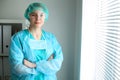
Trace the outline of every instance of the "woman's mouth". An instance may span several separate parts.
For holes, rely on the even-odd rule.
[[[35,24],[40,24],[42,22],[35,22]]]

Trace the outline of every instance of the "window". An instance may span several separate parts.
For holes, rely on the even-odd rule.
[[[81,75],[80,79],[83,80],[120,80],[120,42],[120,0],[83,0],[83,13],[82,32],[82,40],[81,59]]]

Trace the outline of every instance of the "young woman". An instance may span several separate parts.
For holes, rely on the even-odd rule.
[[[53,34],[45,31],[45,30],[42,29],[42,27],[44,24],[48,19],[48,10],[46,6],[42,3],[37,3],[37,2],[29,5],[25,12],[25,17],[30,23],[29,28],[18,32],[12,36],[11,41],[10,48],[10,52],[9,57],[11,69],[11,80],[57,80],[56,73],[60,70],[63,60],[63,55],[62,50],[60,45]]]

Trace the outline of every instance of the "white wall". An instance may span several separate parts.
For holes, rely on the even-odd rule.
[[[58,39],[58,40],[63,48],[64,58],[64,60],[62,68],[58,73],[58,80],[76,80],[78,79],[79,74],[78,69],[79,71],[79,64],[77,64],[80,57],[77,56],[80,56],[79,51],[80,47],[80,43],[77,44],[78,41],[79,43],[80,37],[79,38],[77,37],[81,35],[78,35],[80,31],[79,30],[80,28],[79,21],[75,22],[77,21],[75,20],[81,20],[77,18],[77,17],[82,18],[80,17],[79,16],[79,12],[81,9],[79,10],[79,7],[82,7],[80,6],[76,6],[76,3],[79,5],[77,2],[81,2],[81,0],[48,0],[0,0],[0,19],[24,19],[24,12],[26,8],[29,4],[29,3],[37,1],[43,2],[48,6],[50,14],[48,22],[47,21],[44,27],[46,30],[54,33]],[[76,8],[78,10],[77,15],[76,17]],[[74,73],[75,75],[76,78],[74,78]],[[75,27],[78,26],[77,28]],[[76,45],[75,43],[76,40]],[[76,36],[77,38],[75,38]],[[75,71],[74,69],[75,67]],[[75,49],[76,48],[78,49]]]

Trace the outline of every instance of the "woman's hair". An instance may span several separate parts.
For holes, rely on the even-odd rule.
[[[37,10],[43,11],[44,14],[45,12],[45,21],[49,20],[48,19],[49,13],[48,9],[46,5],[42,3],[35,2],[35,3],[30,4],[26,10],[24,14],[25,18],[29,20],[29,17],[30,13],[31,13]]]

